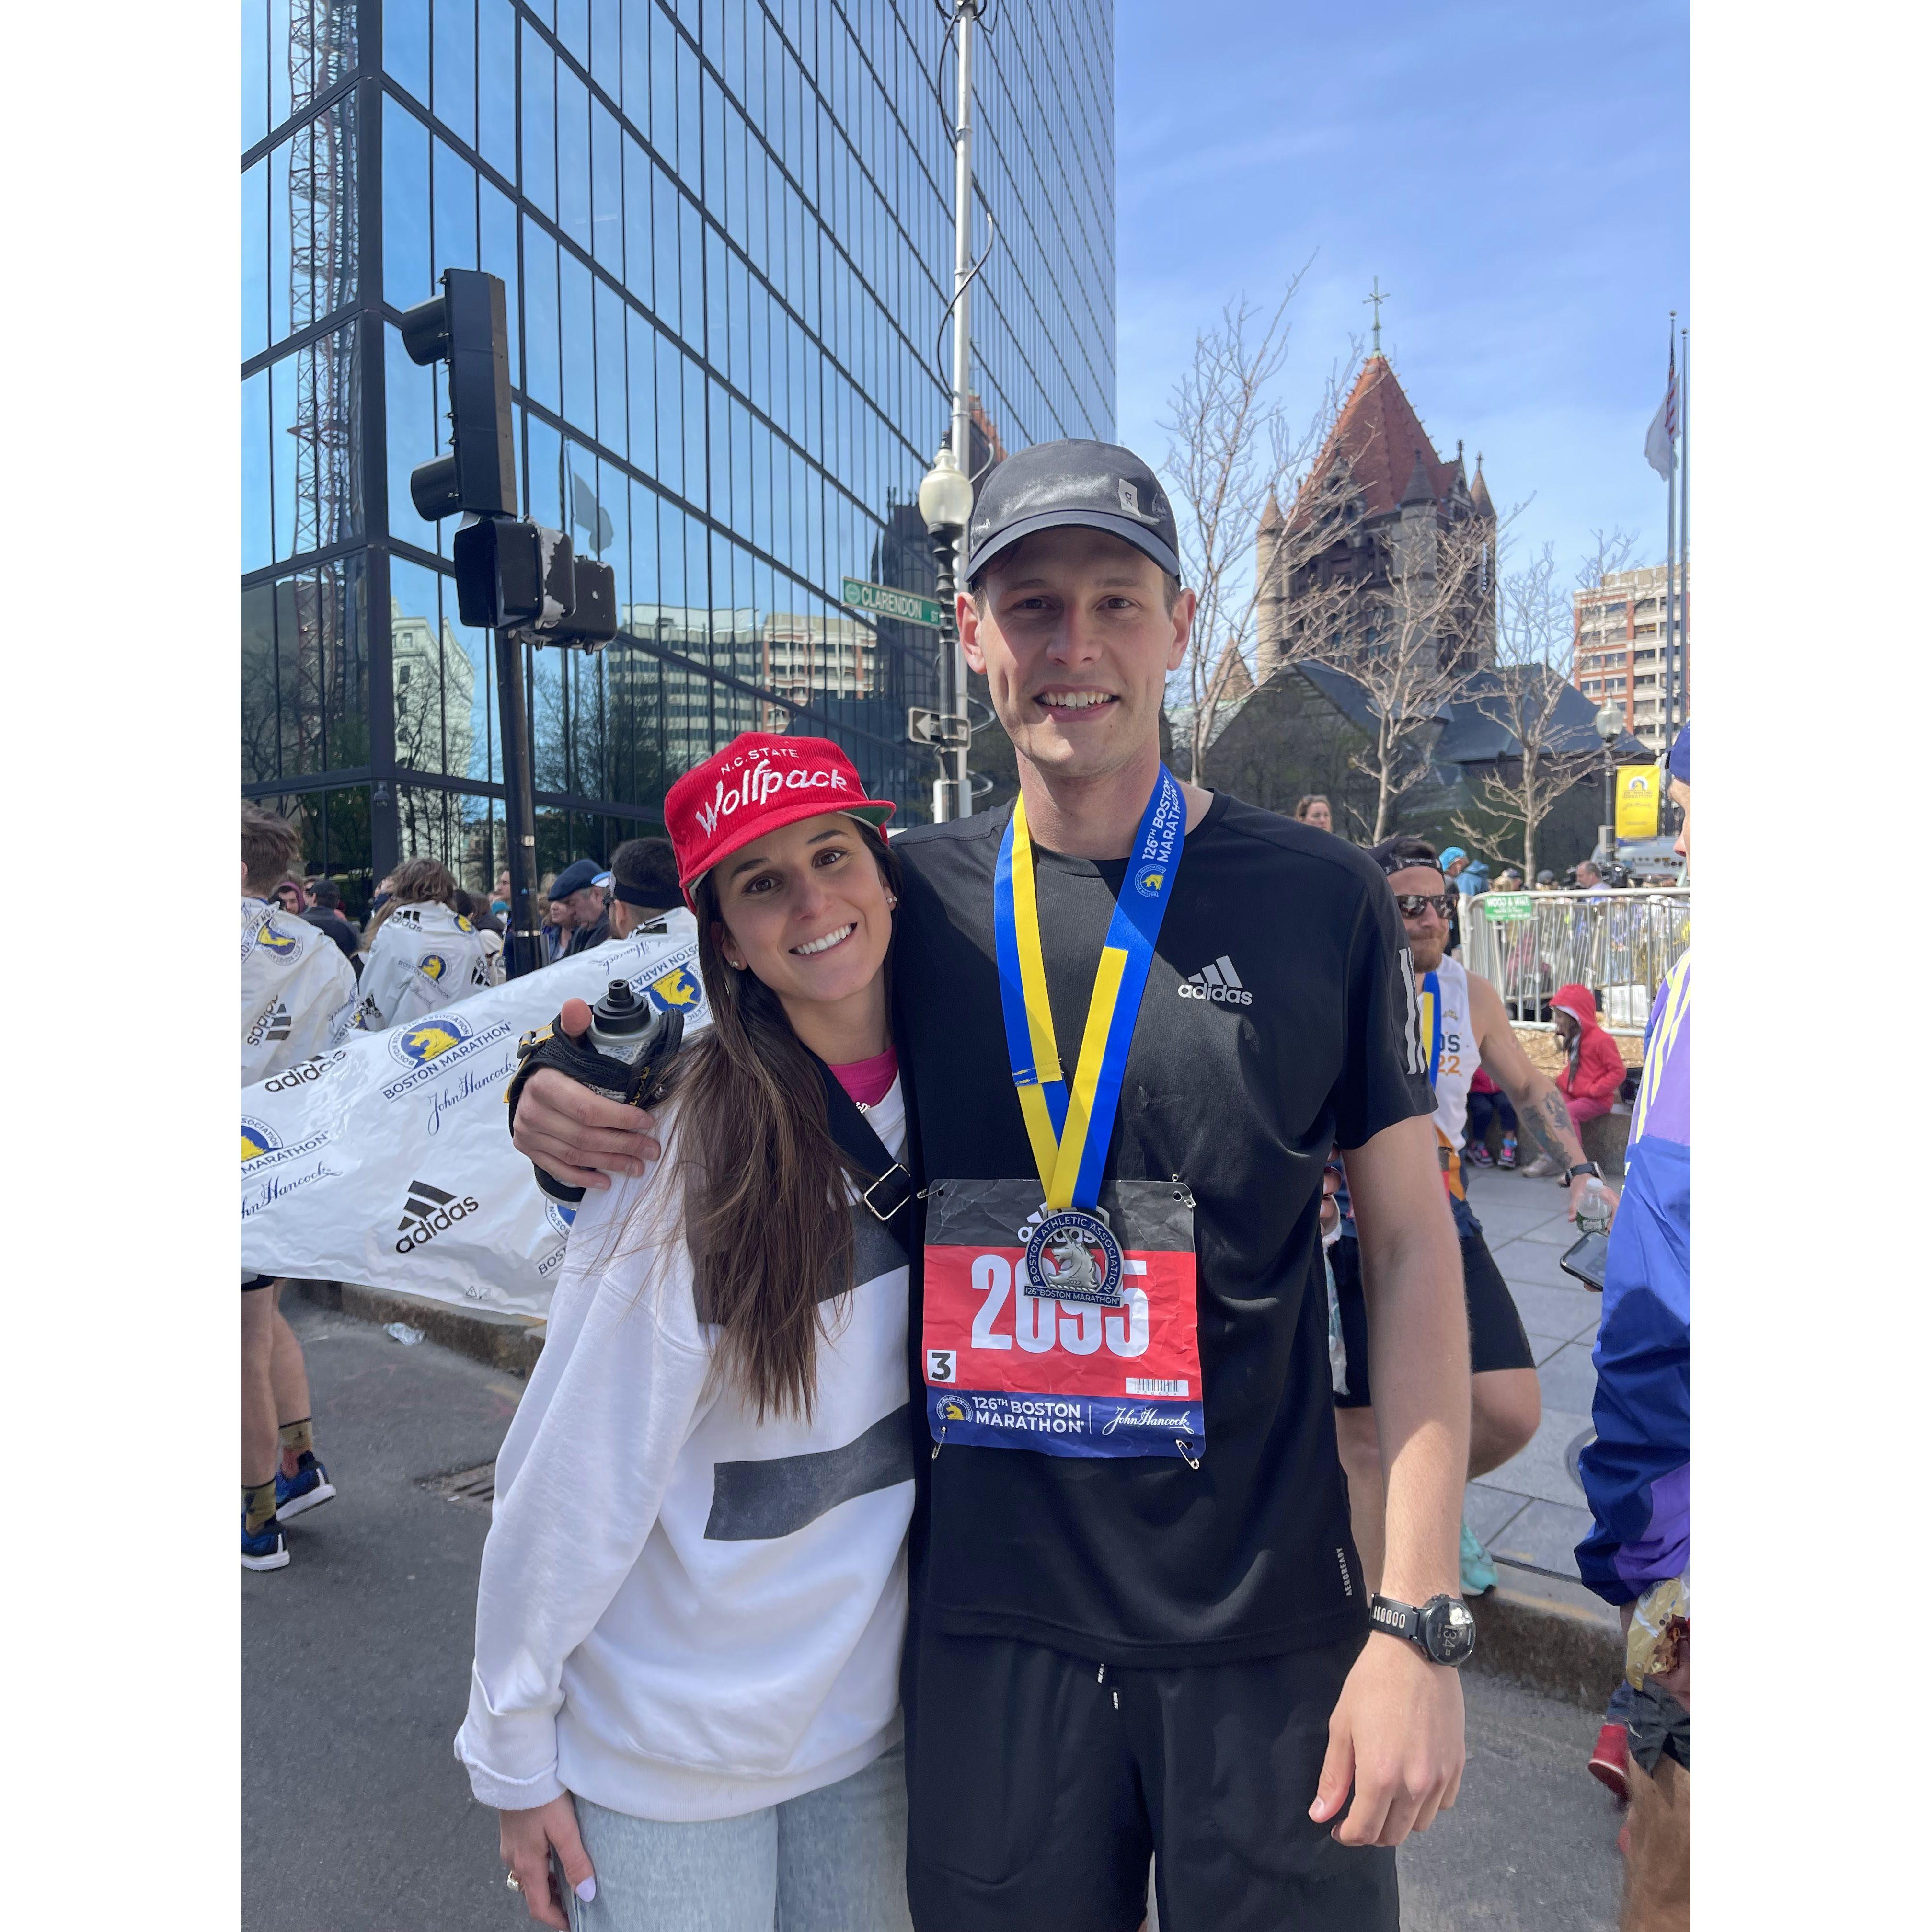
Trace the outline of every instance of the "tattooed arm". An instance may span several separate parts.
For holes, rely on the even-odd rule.
[[[1541,1150],[1566,1168],[1582,1164],[1586,1158],[1564,1100],[1550,1079],[1533,1066],[1508,1018],[1501,997],[1490,982],[1473,973],[1468,976],[1471,1015],[1484,1070],[1509,1097],[1522,1127]],[[1569,1214],[1573,1220],[1586,1178],[1580,1178],[1569,1186]],[[1604,1185],[1613,1206],[1618,1196],[1607,1181]]]

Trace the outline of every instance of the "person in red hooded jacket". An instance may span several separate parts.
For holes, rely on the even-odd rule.
[[[1568,1064],[1555,1083],[1568,1102],[1572,1119],[1577,1126],[1610,1112],[1627,1072],[1617,1044],[1598,1024],[1596,1000],[1588,988],[1574,983],[1560,987],[1551,1001],[1552,1016],[1558,1036],[1567,1052]]]

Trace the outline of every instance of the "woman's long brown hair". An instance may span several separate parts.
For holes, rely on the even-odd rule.
[[[412,858],[398,867],[392,876],[392,894],[369,924],[364,935],[363,950],[367,952],[376,933],[393,910],[407,905],[435,902],[444,904],[454,910],[458,885],[454,876],[438,860],[426,858]]]
[[[712,1016],[712,1027],[681,1057],[674,1083],[686,1220],[699,1318],[722,1328],[718,1365],[762,1420],[767,1412],[811,1418],[822,1306],[830,1311],[854,1286],[850,1187],[856,1172],[831,1136],[819,1063],[798,1038],[776,994],[751,971],[734,970],[725,962],[715,936],[721,916],[716,890],[708,874],[694,889],[700,968]],[[901,865],[880,835],[862,825],[856,829],[878,861],[889,896],[899,896]]]

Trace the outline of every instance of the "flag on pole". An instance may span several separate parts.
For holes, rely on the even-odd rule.
[[[1666,396],[1648,430],[1644,454],[1652,467],[1668,482],[1675,470],[1675,448],[1678,432],[1678,394],[1674,340],[1670,351],[1670,371]]]
[[[594,553],[598,556],[614,540],[614,525],[608,512],[602,506],[592,486],[573,469],[571,473],[573,526],[583,529],[590,537]]]

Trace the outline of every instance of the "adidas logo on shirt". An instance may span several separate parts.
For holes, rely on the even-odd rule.
[[[479,1204],[474,1197],[457,1197],[431,1184],[416,1180],[410,1184],[404,1218],[398,1223],[399,1238],[394,1244],[396,1252],[403,1255],[424,1244],[469,1214],[478,1211]]]
[[[1252,1004],[1252,995],[1244,986],[1230,958],[1226,955],[1183,980],[1176,988],[1180,997],[1225,1004],[1248,1006]]]

